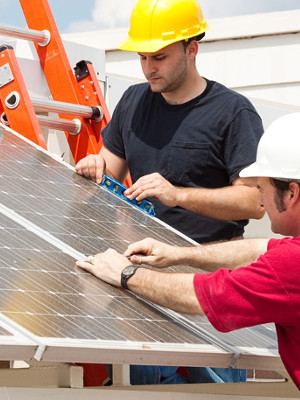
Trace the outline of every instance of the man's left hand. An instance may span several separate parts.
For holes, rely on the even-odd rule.
[[[123,255],[112,249],[108,249],[105,252],[96,254],[95,256],[88,256],[86,259],[77,261],[76,264],[79,267],[91,273],[102,280],[114,286],[121,287],[121,273],[125,267],[131,264],[127,257]]]

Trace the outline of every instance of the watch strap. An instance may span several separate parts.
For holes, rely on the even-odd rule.
[[[127,282],[131,276],[132,277],[135,273],[136,271],[139,266],[140,265],[133,265],[133,264],[124,268],[121,275],[121,285],[123,288],[128,290]]]

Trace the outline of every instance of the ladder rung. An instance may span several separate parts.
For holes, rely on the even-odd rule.
[[[101,121],[103,118],[103,112],[101,106],[90,106],[80,105],[63,102],[51,100],[42,99],[38,98],[32,98],[31,96],[31,101],[35,109],[42,111],[48,111],[60,113],[70,115],[74,115],[78,117],[86,118],[98,121]]]
[[[45,127],[59,130],[66,131],[73,135],[77,135],[80,132],[81,128],[81,123],[79,119],[67,120],[68,119],[53,118],[45,116],[37,115],[37,118],[40,124],[40,125]]]
[[[27,28],[24,28],[12,26],[4,24],[0,24],[0,34],[14,37],[26,40],[34,41],[38,43],[42,46],[46,46],[49,43],[50,39],[50,32],[47,30],[40,31]]]

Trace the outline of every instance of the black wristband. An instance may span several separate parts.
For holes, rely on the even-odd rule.
[[[130,265],[126,267],[125,267],[123,271],[122,270],[121,279],[121,285],[124,289],[128,289],[127,282],[130,277],[133,276],[139,266],[137,265]]]

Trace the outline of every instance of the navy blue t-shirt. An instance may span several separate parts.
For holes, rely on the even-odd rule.
[[[109,123],[102,131],[103,144],[113,153],[126,160],[133,182],[144,175],[157,172],[174,185],[184,187],[195,187],[218,188],[228,186],[238,177],[241,169],[255,161],[257,145],[263,131],[261,119],[248,99],[218,83],[207,80],[207,88],[201,95],[184,104],[176,105],[169,105],[160,93],[153,93],[147,83],[133,85],[126,90],[118,104]],[[179,207],[169,208],[156,199],[151,198],[158,218],[200,243],[219,240],[228,240],[243,234],[247,220],[239,221],[222,221],[196,214]]]

